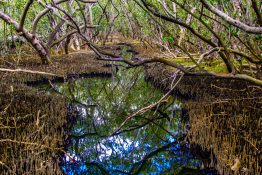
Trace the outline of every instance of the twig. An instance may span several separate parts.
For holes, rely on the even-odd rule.
[[[10,172],[11,170],[4,162],[0,161],[0,165],[2,165],[8,169]]]
[[[2,139],[1,138],[0,143],[3,142],[9,142],[19,144],[29,145],[33,146],[37,146],[41,148],[44,148],[52,150],[64,150],[61,148],[52,148],[46,145],[39,144],[37,143],[33,143],[29,142],[19,141],[8,139]]]
[[[47,75],[51,76],[60,77],[65,77],[63,76],[58,74],[48,73],[49,72],[36,71],[24,69],[14,69],[0,68],[0,72],[21,72],[33,74]]]
[[[181,74],[180,78],[178,80],[172,88],[159,100],[157,102],[150,105],[141,109],[127,117],[124,122],[120,125],[120,127],[113,132],[109,137],[115,135],[127,122],[138,115],[141,115],[153,108],[156,107],[158,107],[163,101],[174,89],[181,80],[184,74]]]

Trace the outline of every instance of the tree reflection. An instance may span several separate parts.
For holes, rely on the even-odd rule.
[[[163,94],[145,82],[141,69],[133,69],[128,71],[121,70],[110,79],[100,78],[93,78],[69,82],[59,87],[60,92],[71,98],[77,108],[78,114],[77,121],[72,130],[70,140],[70,144],[67,149],[67,153],[64,157],[61,166],[66,174],[168,174],[179,173],[185,167],[198,171],[201,165],[201,161],[194,158],[190,153],[189,145],[186,140],[186,134],[183,123],[181,121],[181,104],[172,97],[163,105],[156,109],[151,110],[140,116],[133,118],[128,122],[118,131],[114,132],[126,118],[130,114],[143,107],[159,100]]]

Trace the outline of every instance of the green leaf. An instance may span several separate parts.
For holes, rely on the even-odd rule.
[[[163,41],[167,41],[167,37],[163,37],[162,39]]]
[[[176,39],[174,37],[170,37],[169,39],[170,41],[174,41]]]

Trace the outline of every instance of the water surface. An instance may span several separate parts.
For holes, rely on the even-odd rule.
[[[192,174],[209,174],[199,170],[203,162],[193,156],[186,138],[187,123],[183,120],[185,117],[181,102],[174,99],[171,95],[167,98],[165,103],[148,111],[143,114],[130,118],[123,126],[123,123],[131,114],[144,107],[158,101],[164,94],[145,81],[143,71],[139,68],[130,70],[121,69],[110,78],[91,78],[69,82],[60,86],[58,90],[74,101],[73,106],[77,112],[77,119],[72,129],[66,155],[64,155],[61,166],[65,174],[69,175],[92,174],[90,175],[109,174],[115,175],[128,174],[150,174],[154,175],[171,174],[175,174],[185,172],[195,172]]]

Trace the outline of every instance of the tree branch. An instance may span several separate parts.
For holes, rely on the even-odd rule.
[[[155,107],[158,108],[161,103],[163,103],[163,100],[171,93],[181,80],[183,78],[183,74],[181,74],[181,75],[174,85],[171,88],[163,97],[156,102],[150,105],[143,108],[142,108],[136,112],[128,116],[122,123],[110,136],[112,136],[119,132],[122,127],[130,120],[135,117],[139,115],[141,115]],[[174,80],[176,78],[175,76]]]
[[[140,174],[139,173],[143,168],[146,164],[146,163],[148,160],[149,159],[161,152],[164,151],[178,143],[177,139],[176,141],[169,143],[155,150],[144,156],[142,160],[134,164],[135,165],[131,168],[130,173],[134,175]],[[137,170],[134,172],[132,171]]]
[[[32,25],[32,34],[35,35],[37,28],[38,23],[42,17],[46,15],[51,9],[47,7],[45,9],[38,13],[38,14],[35,18]],[[53,1],[55,5],[56,4],[60,4],[69,0],[60,0],[58,1]],[[39,3],[45,7],[46,5],[42,3],[39,1]]]
[[[211,41],[211,39],[207,39],[206,37],[202,35],[189,25],[183,22],[182,21],[182,20],[169,17],[157,12],[152,10],[149,6],[150,6],[145,0],[141,0],[145,8],[151,13],[159,18],[163,19],[170,22],[177,24],[189,30],[192,34],[196,36],[203,41],[213,47],[218,47],[216,44]],[[184,9],[187,13],[189,13],[201,22],[208,30],[212,32],[212,33],[220,42],[223,47],[225,47],[225,52],[227,53],[227,50],[224,43],[223,42],[217,34],[202,20],[201,20],[194,15],[194,13],[191,13],[191,11],[184,8],[183,7],[180,3],[177,3],[177,1],[175,1],[178,5]],[[234,72],[234,67],[227,55],[228,54],[223,53],[220,54],[220,55],[227,67],[228,72]],[[134,1],[139,4],[136,0]],[[196,65],[198,64],[196,63],[195,63]]]
[[[46,75],[58,77],[64,77],[61,75],[55,74],[46,72],[36,71],[24,69],[12,69],[0,68],[0,72],[20,72],[34,74]]]
[[[27,4],[26,4],[23,12],[22,15],[18,29],[20,31],[23,29],[25,20],[26,18],[26,14],[27,16],[28,11],[34,0],[28,0]]]
[[[14,25],[15,29],[17,30],[19,28],[19,24],[13,19],[9,16],[4,13],[5,12],[0,11],[0,18],[6,22],[6,23],[10,25],[10,24]]]
[[[255,27],[249,26],[239,21],[232,18],[223,12],[219,10],[207,2],[207,0],[200,0],[205,6],[206,8],[215,14],[220,17],[228,23],[248,33],[258,34],[262,34],[262,27]]]

